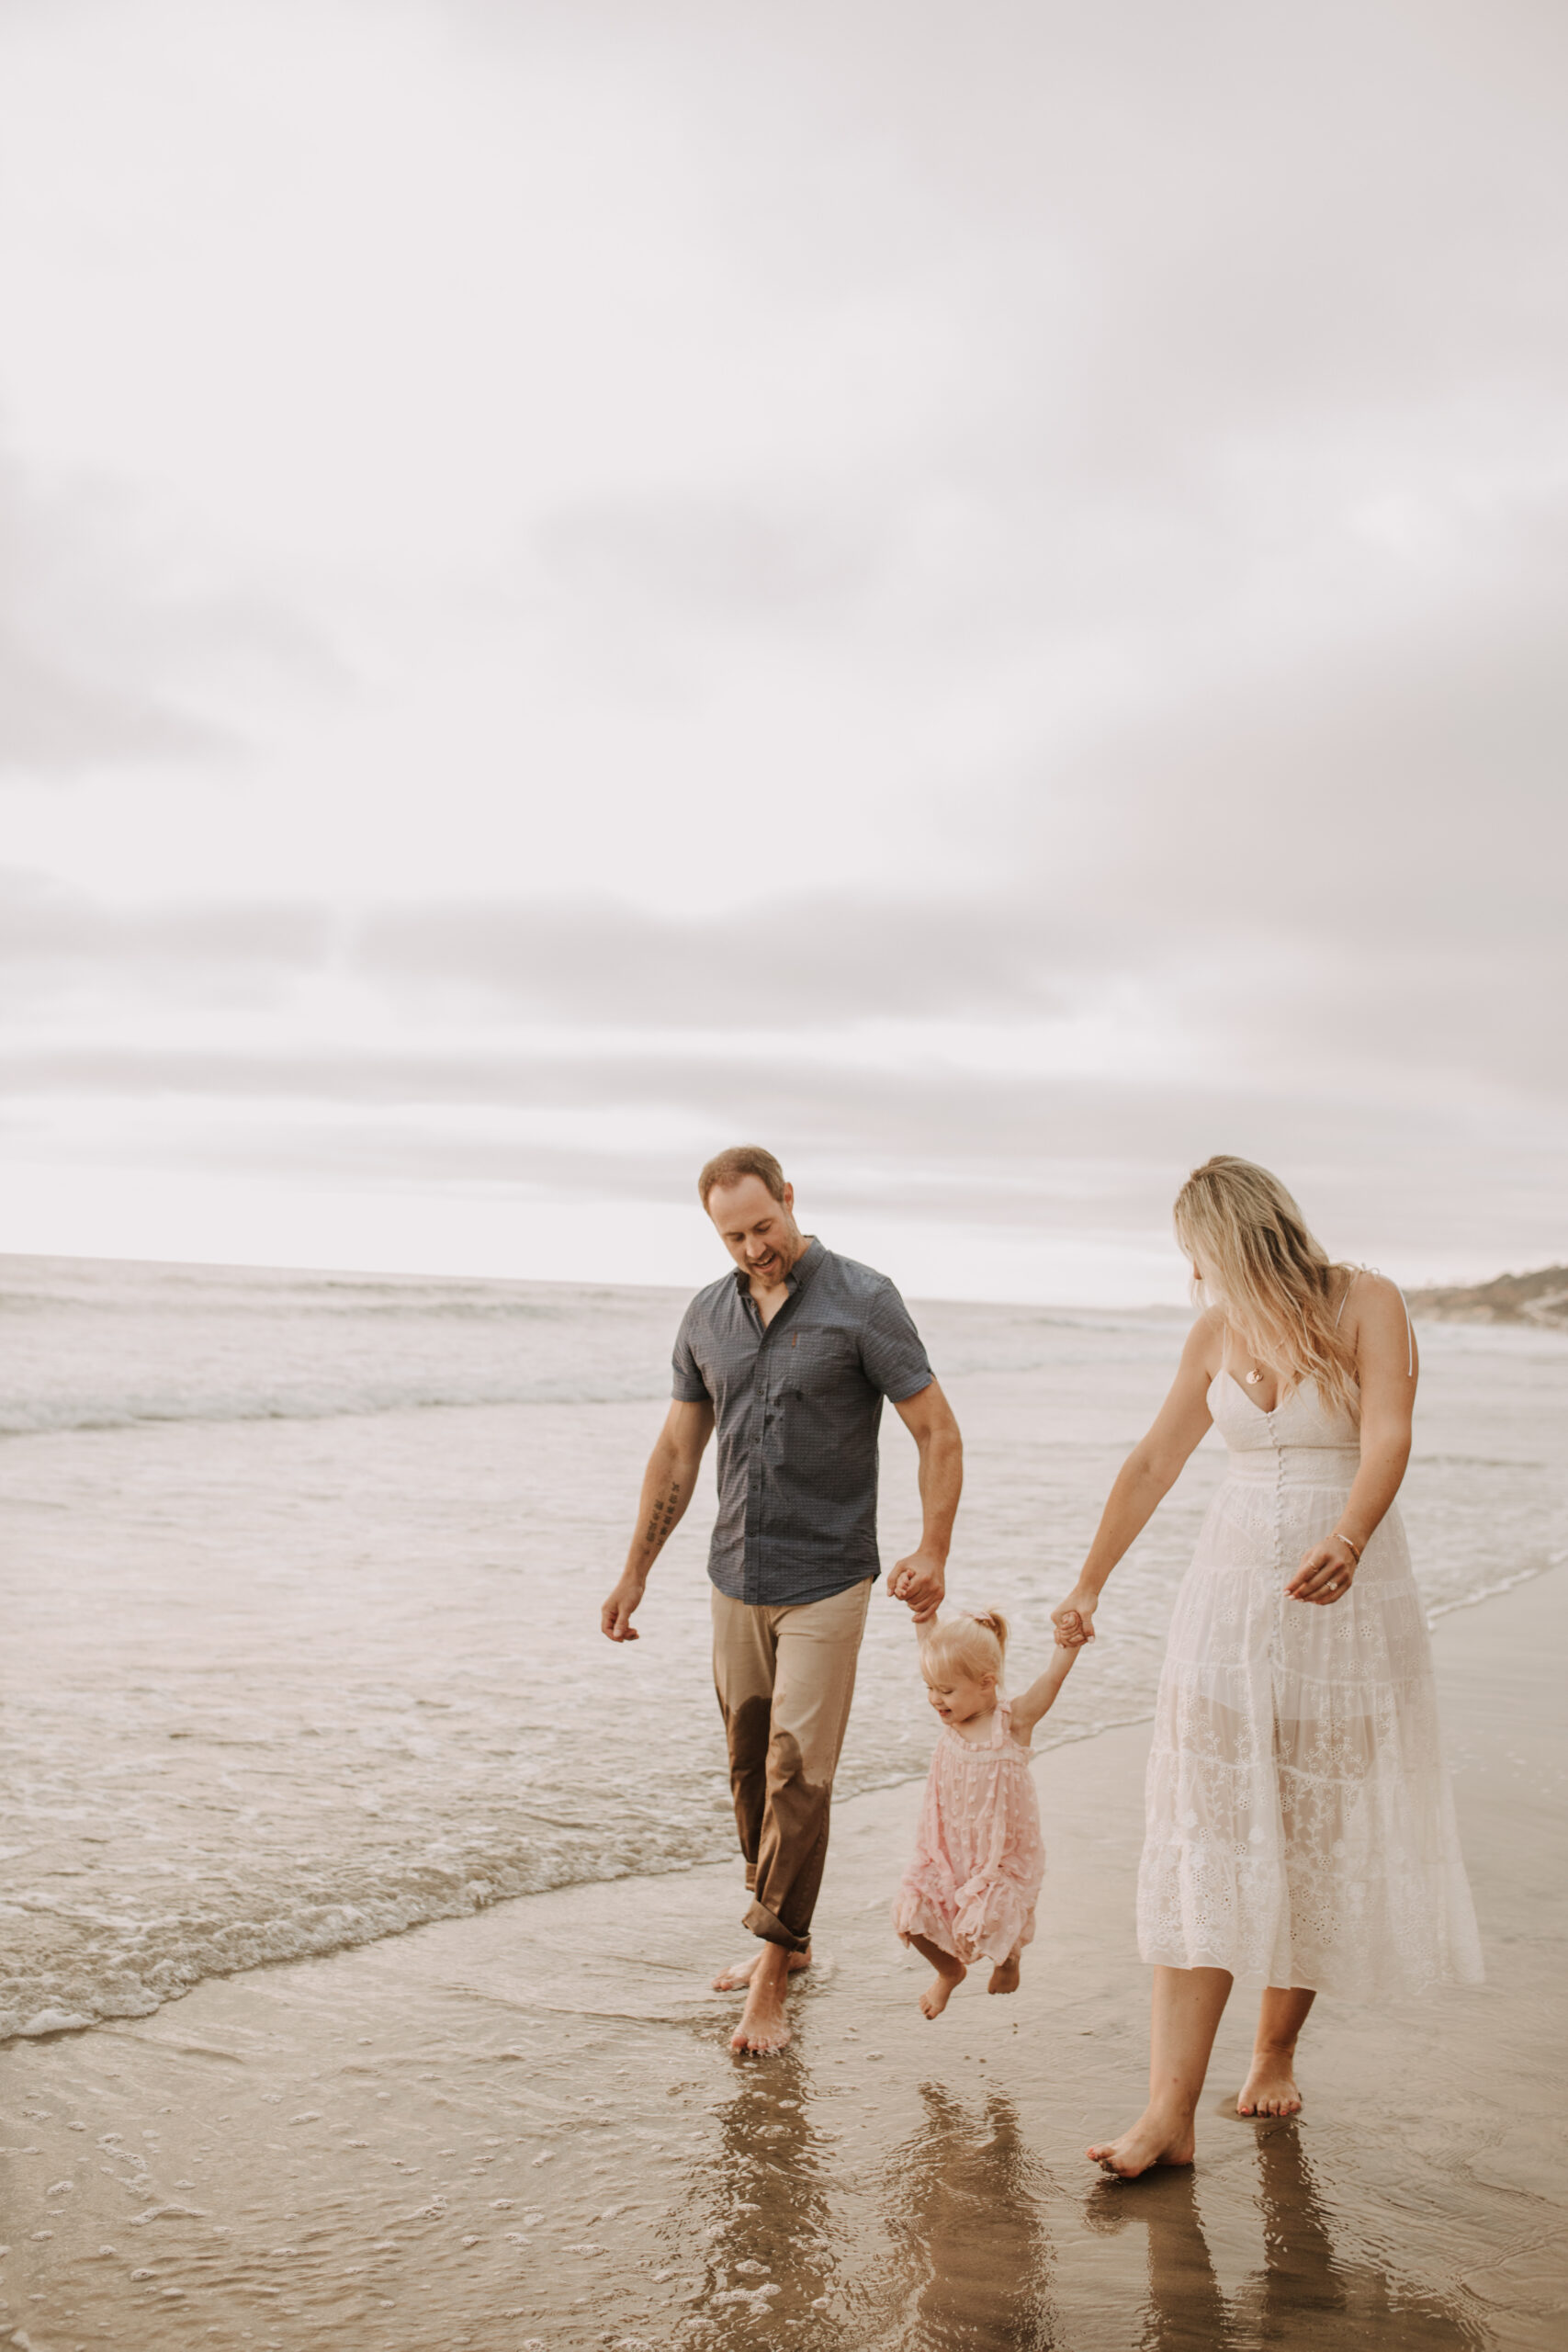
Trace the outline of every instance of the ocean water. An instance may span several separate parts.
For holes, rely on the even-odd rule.
[[[604,1644],[596,1618],[626,1548],[643,1460],[660,1419],[681,1294],[650,1290],[344,1276],[8,1258],[0,1268],[0,2037],[149,2012],[207,1976],[360,1942],[540,1889],[719,1859],[733,1847],[721,1744],[707,1668],[706,1498],[700,1498],[657,1567],[634,1646]],[[1117,1464],[1157,1405],[1180,1349],[1183,1316],[940,1304],[918,1310],[933,1361],[964,1425],[968,1483],[949,1584],[956,1600],[1008,1611],[1019,1675],[1049,1646],[1048,1608],[1067,1586]],[[1562,1557],[1568,1546],[1568,1340],[1560,1334],[1433,1325],[1422,1329],[1425,1372],[1415,1457],[1402,1503],[1431,1611],[1472,1604]],[[1111,1583],[1096,1641],[1042,1732],[1044,1747],[1147,1713],[1171,1600],[1223,1457],[1211,1440]],[[877,1592],[839,1787],[848,1794],[923,1772],[931,1736],[907,1612]],[[910,1547],[918,1532],[913,1447],[890,1412],[882,1449],[884,1560]]]

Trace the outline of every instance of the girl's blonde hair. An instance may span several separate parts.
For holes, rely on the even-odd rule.
[[[990,1674],[1000,1681],[1008,1636],[1007,1621],[996,1611],[964,1613],[940,1621],[926,1635],[921,1649],[921,1667],[928,1675],[955,1666],[977,1679]]]
[[[1336,1321],[1330,1304],[1336,1273],[1353,1277],[1355,1270],[1331,1261],[1309,1228],[1294,1198],[1270,1171],[1240,1158],[1221,1154],[1192,1171],[1176,1199],[1173,1215],[1177,1240],[1190,1259],[1202,1258],[1207,1271],[1195,1294],[1202,1304],[1215,1307],[1258,1361],[1278,1368],[1283,1394],[1308,1381],[1314,1381],[1325,1400],[1359,1418],[1359,1397],[1354,1352]]]

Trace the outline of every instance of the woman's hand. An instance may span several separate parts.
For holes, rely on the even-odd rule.
[[[1350,1545],[1337,1536],[1329,1538],[1308,1550],[1286,1588],[1288,1597],[1326,1606],[1342,1599],[1353,1581],[1358,1563]]]
[[[1077,1648],[1095,1638],[1093,1622],[1099,1594],[1078,1586],[1051,1612],[1057,1646]]]

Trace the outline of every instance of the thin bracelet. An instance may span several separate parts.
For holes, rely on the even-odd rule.
[[[1356,1564],[1359,1565],[1362,1555],[1363,1546],[1341,1531],[1335,1530],[1327,1540],[1342,1542],[1351,1551]]]

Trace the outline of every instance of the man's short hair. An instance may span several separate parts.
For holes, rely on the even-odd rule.
[[[773,1154],[761,1147],[742,1146],[725,1149],[705,1162],[698,1180],[699,1197],[705,1211],[711,1191],[716,1186],[728,1187],[750,1175],[761,1179],[774,1200],[783,1202],[786,1183],[781,1164]]]

